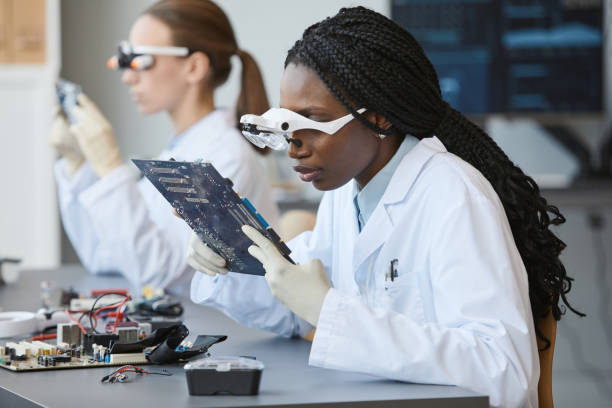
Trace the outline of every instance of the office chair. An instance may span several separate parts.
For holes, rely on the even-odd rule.
[[[540,408],[553,408],[552,379],[552,372],[553,358],[556,336],[557,322],[550,311],[546,317],[538,320],[537,325],[544,336],[550,340],[550,348],[543,350],[546,345],[544,341],[537,339],[537,344],[539,352],[540,370],[540,376],[538,386],[538,399]]]

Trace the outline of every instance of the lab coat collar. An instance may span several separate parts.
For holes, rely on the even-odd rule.
[[[381,201],[385,206],[402,201],[408,193],[419,175],[421,170],[434,154],[448,152],[442,142],[435,136],[423,139],[406,155],[396,170],[389,183]]]
[[[381,245],[385,242],[392,231],[393,225],[386,207],[404,200],[422,169],[432,156],[438,153],[446,152],[446,148],[438,138],[434,136],[422,140],[409,152],[404,157],[392,177],[379,203],[355,241],[353,256],[353,265],[355,272],[359,269],[362,263]]]

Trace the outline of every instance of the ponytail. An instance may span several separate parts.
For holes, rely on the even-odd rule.
[[[269,109],[269,102],[266,93],[261,73],[255,60],[248,52],[239,49],[236,53],[240,59],[242,64],[241,83],[240,92],[235,109],[238,122],[241,116],[248,113],[260,115]],[[269,149],[257,149],[260,153],[267,154]]]
[[[266,93],[261,73],[255,60],[248,52],[240,49],[235,54],[240,58],[242,65],[240,93],[235,107],[237,122],[238,124],[242,115],[250,113],[260,115],[269,109],[269,102]],[[270,149],[266,147],[260,148],[252,145],[260,154],[265,155],[269,153]]]

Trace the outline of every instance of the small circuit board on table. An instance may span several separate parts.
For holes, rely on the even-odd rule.
[[[135,364],[141,365],[150,364],[144,352],[139,353],[107,354],[108,347],[93,344],[91,353],[85,353],[83,346],[75,347],[65,344],[59,346],[40,341],[22,341],[18,342],[8,342],[4,345],[0,345],[0,367],[15,372],[86,368]]]

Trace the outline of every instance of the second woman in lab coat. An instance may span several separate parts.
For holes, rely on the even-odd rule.
[[[236,189],[249,198],[272,225],[276,224],[278,213],[257,152],[241,135],[236,126],[236,117],[253,110],[261,113],[269,107],[260,73],[253,58],[238,46],[228,19],[217,5],[207,0],[163,0],[152,5],[135,21],[130,32],[131,46],[187,47],[190,54],[183,56],[153,55],[153,64],[145,70],[126,70],[122,77],[141,113],[148,114],[165,111],[169,114],[175,133],[168,147],[158,155],[159,159],[193,160],[200,158],[210,161],[224,177],[231,178]],[[82,94],[74,114],[81,120],[69,130],[65,118],[57,116],[52,133],[53,143],[64,156],[56,165],[59,202],[64,227],[84,266],[93,273],[121,272],[138,288],[148,284],[158,288],[182,289],[188,287],[193,271],[184,263],[191,230],[184,221],[172,215],[171,207],[147,179],[138,180],[131,165],[122,162],[111,126],[93,103]],[[214,90],[226,81],[231,69],[230,57],[237,55],[242,63],[241,93],[235,111],[218,109],[214,100]]]
[[[443,101],[434,68],[413,36],[386,17],[361,7],[342,9],[337,15],[311,26],[289,52],[281,84],[281,106],[316,122],[327,122],[351,114],[356,117],[334,134],[307,129],[295,131],[288,151],[301,178],[326,192],[319,207],[315,230],[301,234],[289,243],[296,266],[285,260],[271,243],[249,226],[242,229],[256,243],[248,251],[264,264],[266,279],[224,272],[221,258],[197,242],[192,245],[190,263],[207,274],[195,274],[192,286],[192,300],[216,307],[241,323],[288,336],[305,335],[316,326],[309,363],[316,366],[360,372],[402,381],[458,385],[490,396],[491,406],[537,407],[539,366],[534,321],[550,314],[560,319],[559,298],[565,299],[569,279],[558,257],[564,245],[548,228],[563,221],[561,214],[541,197],[534,182],[513,165],[488,135]],[[224,273],[211,278],[215,271]]]

